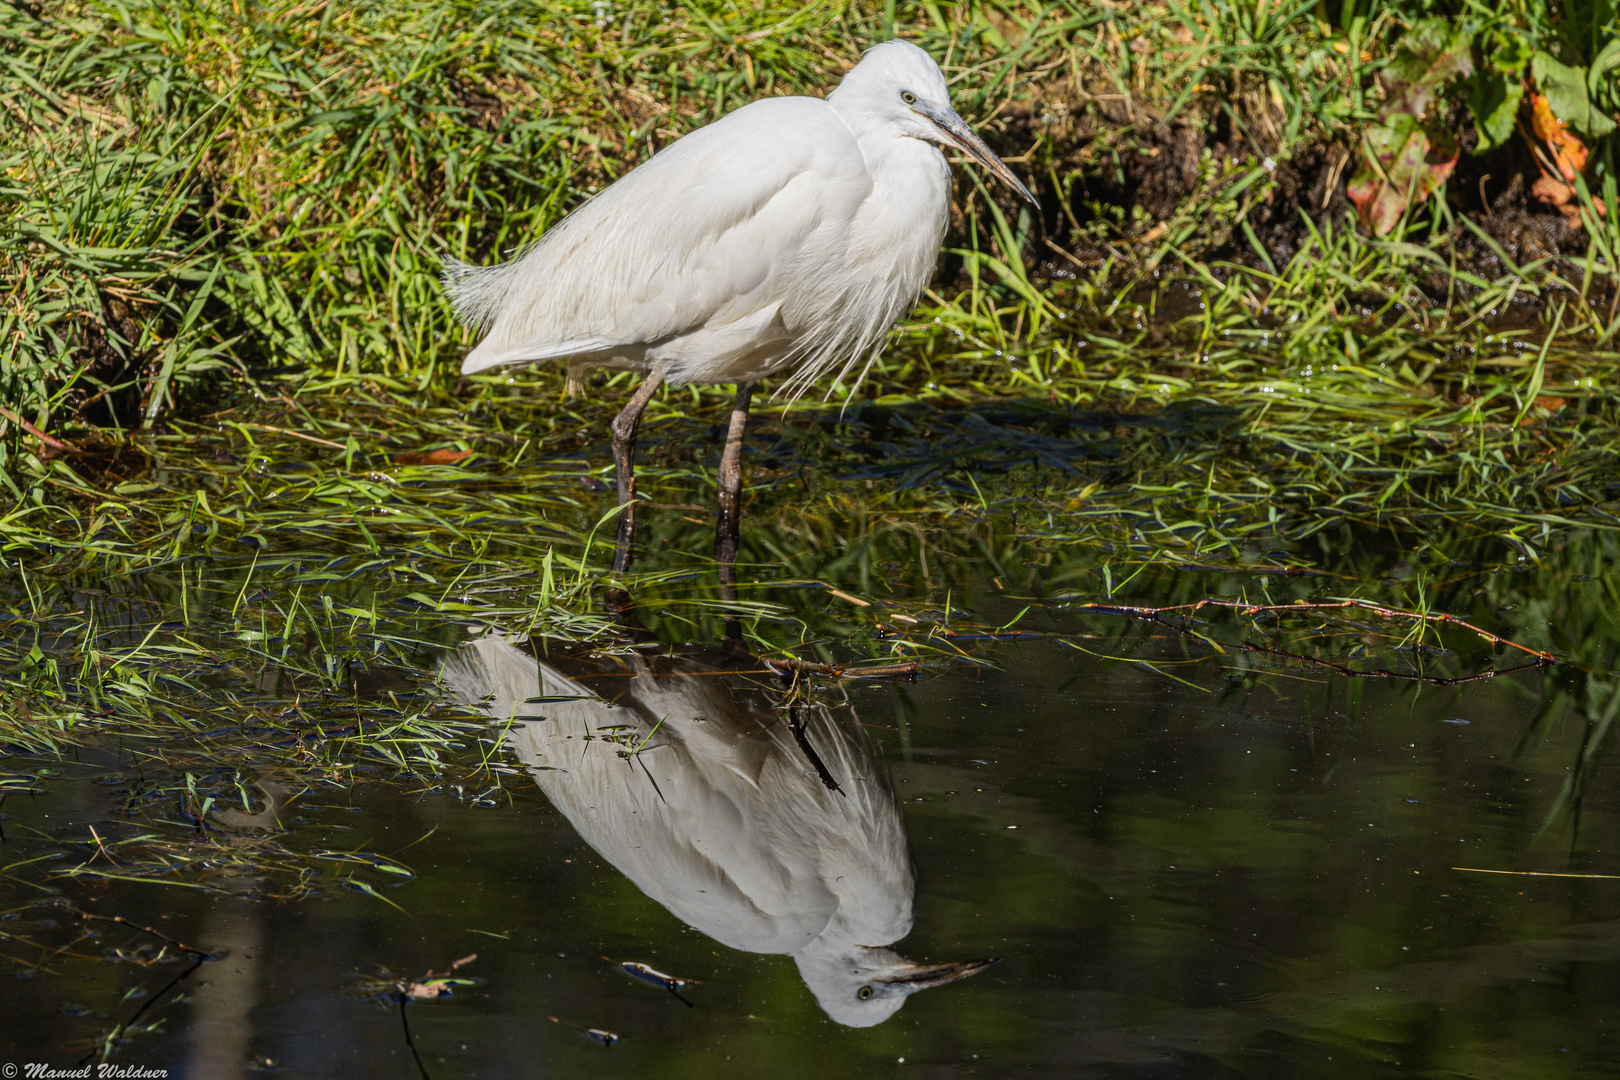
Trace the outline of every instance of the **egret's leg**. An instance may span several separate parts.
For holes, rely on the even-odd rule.
[[[740,498],[742,482],[741,453],[754,383],[740,384],[730,417],[728,432],[717,474],[718,500],[718,515],[715,545],[715,555],[722,568],[722,580],[726,577],[727,567],[732,567],[731,582],[735,581],[734,564],[740,541]]]
[[[612,444],[616,467],[620,512],[613,569],[617,573],[627,572],[632,565],[635,528],[635,495],[634,462],[637,434],[641,416],[648,402],[665,378],[665,369],[660,366],[653,369],[612,423]]]
[[[740,383],[733,407],[726,440],[717,472],[718,508],[715,547],[723,603],[732,603],[737,599],[735,561],[740,543],[741,491],[741,453],[754,383]],[[736,639],[741,637],[740,621],[729,617],[725,629],[727,638]]]

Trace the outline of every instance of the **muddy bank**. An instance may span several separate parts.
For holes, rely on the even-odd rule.
[[[1107,267],[1106,283],[1118,287],[1162,266],[1161,278],[1189,272],[1181,258],[1196,259],[1221,278],[1223,262],[1273,272],[1287,266],[1313,234],[1352,228],[1366,235],[1346,194],[1347,183],[1361,165],[1354,133],[1320,131],[1289,144],[1278,130],[1302,126],[1299,118],[1252,106],[1247,124],[1211,100],[1197,100],[1168,116],[1149,99],[1085,90],[1060,79],[1009,105],[986,138],[1003,157],[1016,160],[1043,204],[1041,219],[1024,247],[1024,258],[1043,279],[1058,282]],[[1539,271],[1578,276],[1589,242],[1573,203],[1538,183],[1543,171],[1520,138],[1476,155],[1477,135],[1466,113],[1456,116],[1462,152],[1443,195],[1459,270],[1491,281],[1536,263]],[[1423,244],[1434,238],[1432,203],[1417,206],[1407,242]],[[1424,278],[1424,290],[1439,304],[1451,289],[1470,287],[1438,269]],[[986,194],[960,189],[954,222],[966,243],[967,209]],[[1218,197],[1258,168],[1265,174],[1232,200]],[[1015,219],[1020,207],[1002,192],[990,192],[1004,213]],[[945,279],[966,288],[959,261],[945,268]],[[1613,288],[1600,276],[1588,296],[1606,296]],[[1165,258],[1168,241],[1180,258]]]

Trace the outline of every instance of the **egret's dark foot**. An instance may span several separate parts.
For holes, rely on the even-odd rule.
[[[737,599],[735,562],[740,542],[741,451],[754,384],[744,383],[739,385],[717,474],[718,517],[716,530],[715,551],[721,588],[721,599],[723,604],[734,604]],[[726,620],[724,632],[727,643],[741,647],[742,626],[739,619],[731,617]]]
[[[649,400],[664,380],[665,370],[661,366],[652,370],[612,423],[612,443],[618,483],[618,501],[621,508],[618,525],[613,571],[622,574],[631,568],[634,552],[635,516],[635,493],[634,460],[637,435],[642,414]]]

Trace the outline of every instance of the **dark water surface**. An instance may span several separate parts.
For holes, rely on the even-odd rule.
[[[1561,1077],[1620,1072],[1620,879],[1620,838],[1614,786],[1601,771],[1570,787],[1615,714],[1585,710],[1560,671],[1532,670],[1457,686],[1345,676],[1319,666],[1274,663],[1261,675],[1241,653],[1192,652],[1174,632],[1070,614],[1054,604],[1019,625],[1059,636],[976,644],[972,659],[926,666],[919,680],[811,680],[795,711],[783,681],[746,656],[653,642],[602,659],[558,646],[539,660],[514,637],[431,654],[452,694],[528,720],[505,727],[513,774],[496,798],[434,784],[264,788],[291,849],[331,852],[307,896],[248,864],[213,875],[206,890],[150,881],[53,879],[39,867],[95,857],[88,835],[127,835],[130,778],[143,769],[140,745],[85,750],[67,764],[8,758],[0,960],[0,1060],[71,1066],[151,1000],[108,1060],[188,1076],[417,1077],[394,984],[433,972],[472,982],[403,1010],[426,1074],[436,1077],[635,1076]],[[880,981],[902,958],[926,966],[999,957],[996,967],[905,997]],[[111,923],[84,924],[62,903],[144,924],[215,955],[195,968],[157,938]],[[619,971],[627,960],[691,981],[678,996]],[[1013,618],[1020,601],[975,595],[987,625]],[[827,789],[788,723],[794,720],[839,791]],[[360,867],[351,852],[385,856]]]

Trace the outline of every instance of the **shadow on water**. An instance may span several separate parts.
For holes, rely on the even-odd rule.
[[[709,544],[709,522],[650,513],[654,554],[623,625],[554,606],[593,588],[558,565],[521,573],[489,556],[397,547],[330,552],[271,545],[232,560],[184,559],[125,575],[17,574],[5,579],[5,759],[0,762],[0,1058],[69,1066],[91,1055],[186,1076],[412,1076],[399,996],[424,1070],[434,1077],[528,1074],[537,1060],[558,1075],[874,1075],[907,1064],[995,1077],[1018,1071],[1140,1077],[1497,1075],[1568,1076],[1619,1068],[1620,821],[1605,755],[1615,717],[1616,541],[1570,533],[1531,561],[1500,539],[1319,531],[1309,567],[1253,545],[1215,569],[1021,531],[1003,515],[867,515],[804,502],[744,536],[749,567],[734,605],[678,552]],[[1450,622],[1305,605],[1351,594],[1414,613],[1443,612],[1561,662],[1517,670],[1519,650]],[[839,679],[843,664],[917,661],[917,681]],[[742,610],[747,652],[710,649],[733,607]],[[678,996],[624,975],[626,962],[682,979]],[[1000,964],[910,965],[913,957],[1001,957]],[[1130,615],[1213,597],[1237,606]],[[809,660],[790,684],[760,661]]]

